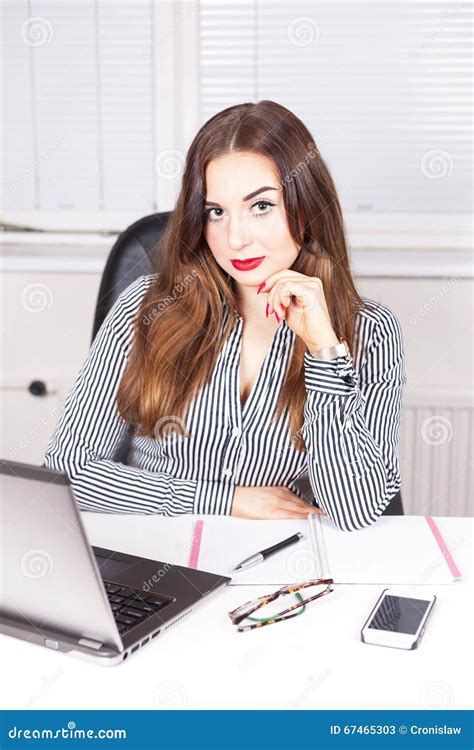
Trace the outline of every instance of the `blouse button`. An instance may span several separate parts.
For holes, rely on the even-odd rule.
[[[223,475],[228,477],[232,476],[232,470],[230,467],[223,472]]]
[[[241,433],[241,429],[238,427],[234,427],[232,434],[232,437],[240,437]]]

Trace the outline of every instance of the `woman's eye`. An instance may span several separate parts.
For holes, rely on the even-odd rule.
[[[251,206],[253,216],[257,217],[264,216],[269,213],[271,209],[275,204],[269,201],[259,201],[255,203]],[[216,208],[209,208],[205,210],[205,218],[212,222],[217,222],[222,218],[224,211],[222,208]],[[256,208],[260,209],[254,211]]]
[[[216,221],[220,220],[221,216],[222,215],[220,215],[216,217],[211,216],[212,212],[222,211],[222,209],[220,208],[210,208],[205,211],[205,217],[211,221]]]
[[[258,201],[257,203],[253,204],[252,209],[256,207],[260,209],[263,207],[263,210],[262,210],[257,211],[253,214],[258,217],[263,216],[269,213],[270,213],[271,208],[276,204],[274,204],[268,201]]]

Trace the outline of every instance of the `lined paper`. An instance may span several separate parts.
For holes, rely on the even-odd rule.
[[[424,516],[382,516],[372,526],[353,532],[340,531],[326,516],[313,514],[310,521],[254,521],[221,516],[205,517],[200,542],[200,553],[196,563],[198,568],[230,576],[233,584],[270,584],[281,585],[317,578],[333,578],[335,583],[347,584],[424,585],[453,583],[454,577]],[[247,557],[292,535],[300,530],[305,536],[299,543],[281,551],[246,571],[234,572],[233,567]],[[450,549],[451,554],[455,561],[455,549]]]
[[[308,521],[291,520],[259,521],[220,516],[208,516],[204,521],[200,543],[200,553],[196,564],[199,569],[230,576],[234,585],[243,584],[270,584],[280,585],[308,580],[317,577],[309,525]],[[263,562],[244,571],[236,572],[232,569],[245,558],[291,536],[300,531],[304,536],[300,541],[272,555]]]
[[[341,532],[325,517],[319,516],[316,521],[320,526],[326,550],[328,571],[336,583],[387,584],[440,584],[453,582],[453,575],[424,516],[381,516],[373,526],[354,532]],[[451,550],[454,556],[456,550]]]

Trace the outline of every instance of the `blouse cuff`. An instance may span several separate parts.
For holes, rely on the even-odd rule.
[[[316,415],[319,407],[329,406],[337,402],[341,401],[342,413],[344,426],[349,418],[362,404],[363,398],[359,388],[359,381],[358,374],[354,368],[352,356],[340,356],[331,360],[321,360],[314,357],[307,351],[304,356],[305,378],[305,385],[308,396],[305,411],[305,424],[312,420]],[[342,402],[339,397],[343,397]]]
[[[230,515],[231,513],[234,495],[235,485],[230,482],[204,480],[196,482],[196,489],[193,513],[198,514],[207,514]]]
[[[305,378],[305,385],[308,392],[312,391],[332,395],[348,395],[353,392],[358,383],[358,376],[353,365],[353,361],[351,356],[338,356],[337,358],[329,360],[321,360],[314,357],[307,351],[304,356]]]

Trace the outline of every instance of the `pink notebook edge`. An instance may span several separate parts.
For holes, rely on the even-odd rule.
[[[454,580],[462,580],[462,574],[457,565],[443,537],[439,528],[434,519],[430,516],[424,516],[427,523],[437,543],[443,557],[452,575]]]
[[[199,556],[200,552],[202,537],[203,530],[204,520],[196,520],[194,530],[189,558],[188,563],[188,568],[196,569],[198,565]]]

